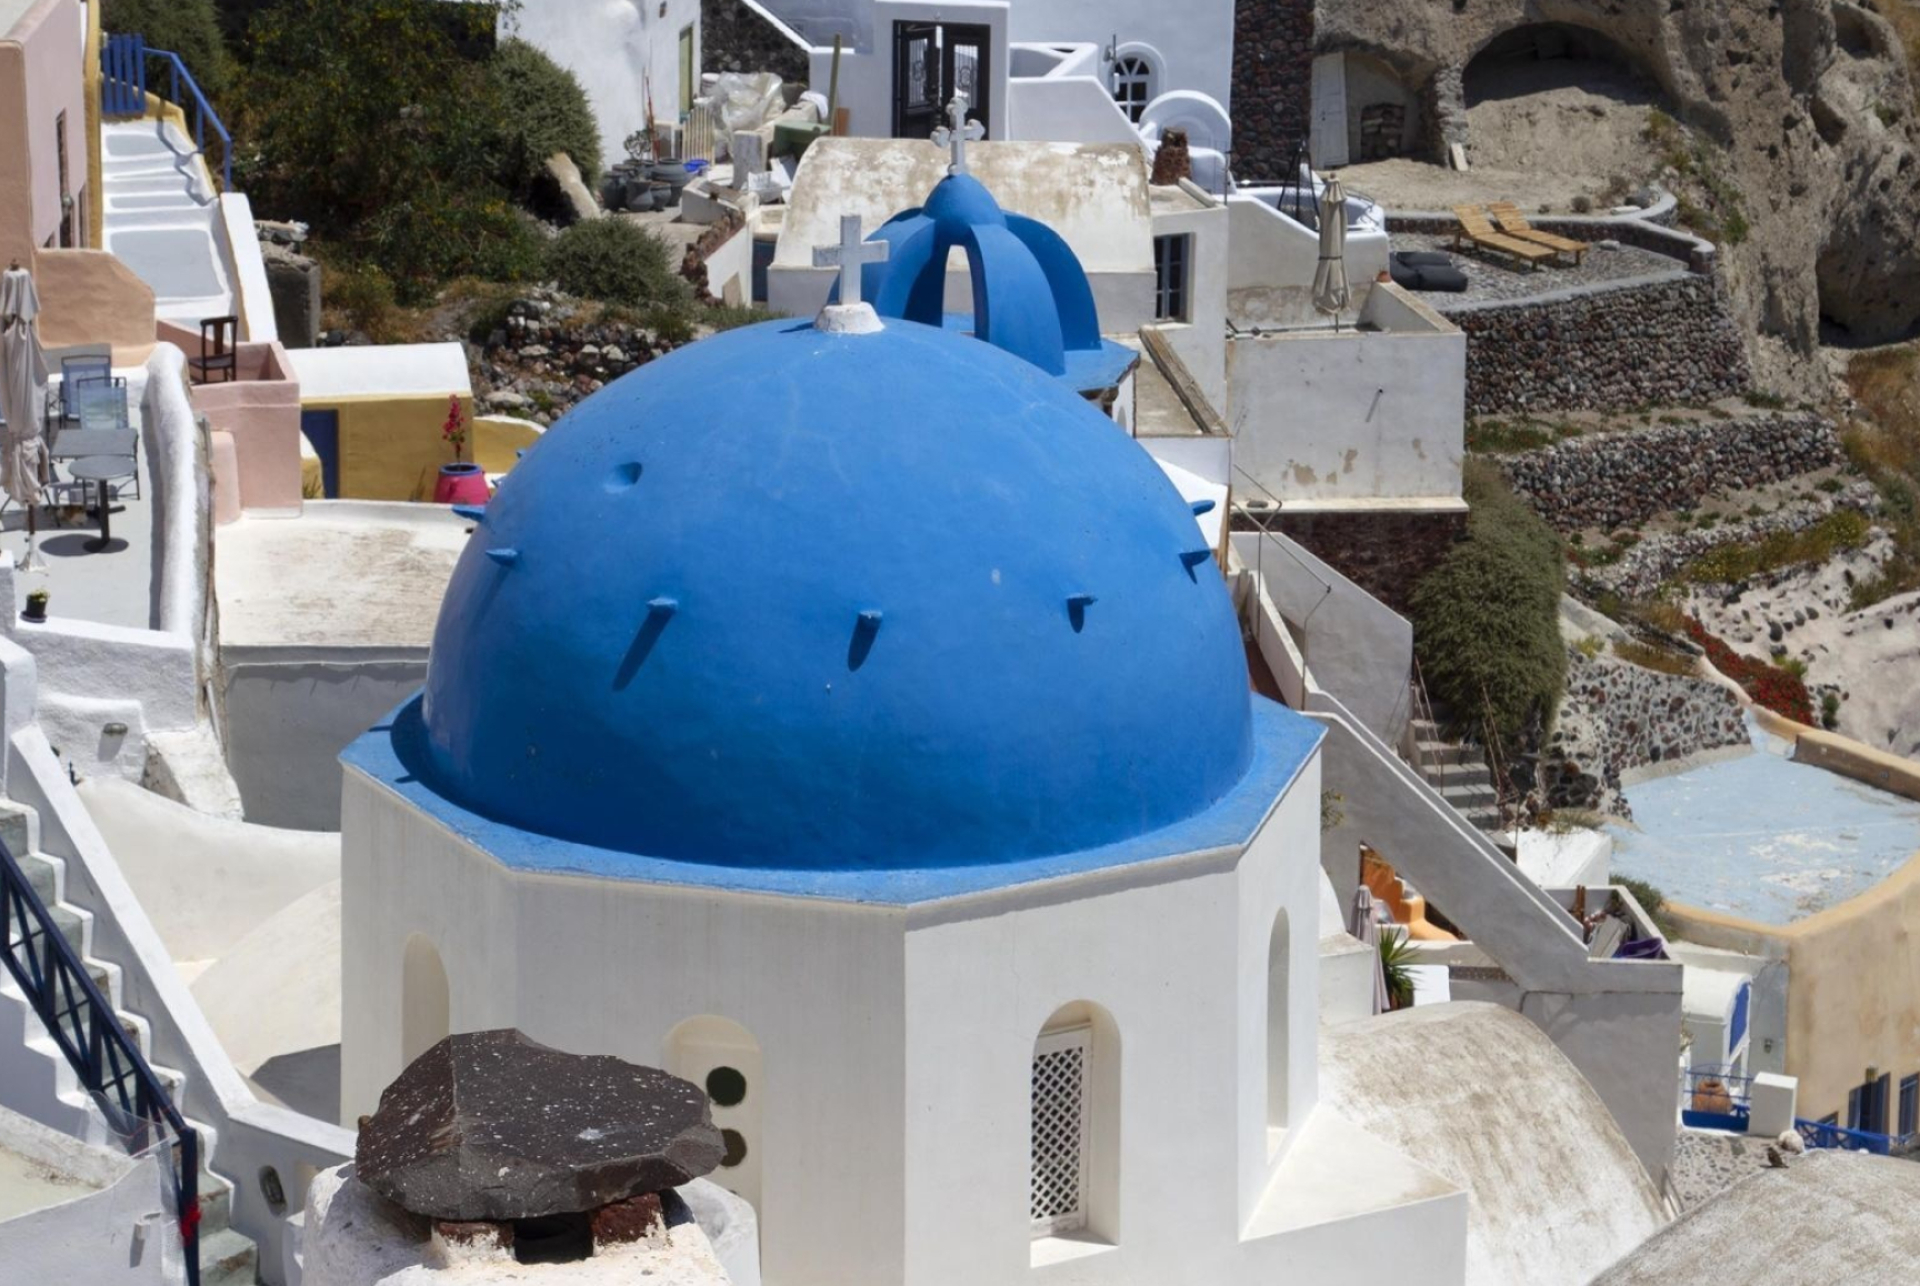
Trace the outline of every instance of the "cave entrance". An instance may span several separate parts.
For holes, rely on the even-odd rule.
[[[1557,177],[1568,191],[1596,193],[1649,177],[1658,161],[1645,141],[1651,107],[1668,107],[1655,76],[1637,56],[1607,37],[1582,28],[1559,24],[1534,24],[1510,30],[1489,42],[1465,67],[1462,79],[1467,145],[1475,167]]]
[[[1642,63],[1615,41],[1594,31],[1563,24],[1535,24],[1510,30],[1493,39],[1466,65],[1463,80],[1464,99],[1469,110],[1482,103],[1523,97],[1568,88],[1580,88],[1610,97],[1623,90],[1645,95],[1653,90],[1653,82]]]

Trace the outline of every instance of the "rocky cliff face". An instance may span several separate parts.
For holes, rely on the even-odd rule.
[[[1723,237],[1722,256],[1728,285],[1760,376],[1786,391],[1813,393],[1824,379],[1813,361],[1824,318],[1856,343],[1889,341],[1920,325],[1920,172],[1912,74],[1892,28],[1875,11],[1833,0],[1439,0],[1317,0],[1314,50],[1362,54],[1395,77],[1420,103],[1426,159],[1441,160],[1451,142],[1474,150],[1466,108],[1475,77],[1511,54],[1516,32],[1547,27],[1555,39],[1588,42],[1630,65],[1656,85],[1666,110],[1691,133],[1679,145],[1707,152],[1719,195],[1741,208],[1747,227]],[[1649,141],[1637,182],[1666,168],[1661,145]],[[1683,168],[1667,177],[1683,190],[1703,177]]]

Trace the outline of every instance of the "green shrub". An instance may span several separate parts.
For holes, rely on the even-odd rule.
[[[1418,655],[1429,690],[1471,728],[1486,727],[1508,745],[1515,744],[1530,723],[1548,724],[1563,688],[1568,660],[1557,622],[1564,580],[1564,560],[1560,540],[1509,488],[1496,467],[1470,458],[1464,471],[1464,492],[1470,506],[1466,535],[1414,592],[1411,605]]]
[[[1672,675],[1691,675],[1698,669],[1694,658],[1687,654],[1637,641],[1623,639],[1614,641],[1613,652],[1622,660],[1642,668]]]
[[[501,112],[499,158],[501,183],[524,194],[543,170],[546,159],[563,151],[576,163],[588,188],[596,186],[602,163],[598,126],[583,88],[573,72],[559,65],[539,48],[517,37],[501,43],[488,67]]]
[[[1731,542],[1716,546],[1691,562],[1683,572],[1684,579],[1698,583],[1735,583],[1763,573],[1795,565],[1826,562],[1840,552],[1859,548],[1868,542],[1872,523],[1857,510],[1837,509],[1810,527],[1798,532],[1774,531],[1757,541]]]
[[[230,88],[233,65],[223,39],[213,0],[104,0],[102,24],[105,31],[116,34],[140,34],[148,47],[177,53],[203,91],[216,103]],[[156,84],[164,89],[168,79],[163,73]]]
[[[1839,695],[1831,689],[1822,694],[1821,703],[1821,722],[1823,727],[1828,730],[1834,730],[1837,726],[1839,709],[1841,704]]]
[[[401,303],[420,303],[430,298],[442,283],[469,275],[496,282],[520,281],[540,275],[545,244],[543,234],[531,218],[497,195],[463,192],[433,184],[377,213],[361,227],[358,250],[367,258],[381,266],[394,281]]]
[[[632,221],[614,216],[574,224],[551,242],[545,255],[545,274],[568,293],[636,308],[685,306],[691,299],[691,289],[673,268],[666,245]]]
[[[1614,883],[1626,889],[1640,905],[1662,933],[1670,938],[1676,936],[1676,926],[1673,917],[1666,909],[1666,899],[1660,890],[1646,881],[1638,878],[1616,874],[1613,878]]]

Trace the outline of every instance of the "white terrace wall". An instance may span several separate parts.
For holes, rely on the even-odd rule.
[[[1255,492],[1294,508],[1364,506],[1386,501],[1459,506],[1465,424],[1466,337],[1430,308],[1395,285],[1384,284],[1370,290],[1356,319],[1375,329],[1288,331],[1232,335],[1228,349],[1229,405],[1237,471],[1258,486]]]
[[[170,1286],[180,1280],[182,1254],[176,1218],[165,1209],[169,1198],[158,1152],[137,1159],[107,1154],[1,1112],[0,1146],[63,1174],[71,1174],[99,1187],[76,1187],[72,1198],[0,1222],[0,1272],[10,1284],[83,1282],[87,1286]],[[87,1265],[84,1280],[73,1275],[79,1264]]]

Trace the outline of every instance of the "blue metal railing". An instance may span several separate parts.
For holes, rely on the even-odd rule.
[[[1688,1127],[1746,1132],[1749,1124],[1752,1078],[1735,1072],[1730,1065],[1704,1063],[1681,1072],[1682,1120]]]
[[[183,107],[190,105],[180,97],[183,86],[192,105],[191,122],[196,150],[204,157],[209,126],[222,145],[221,171],[222,191],[232,191],[232,137],[179,55],[170,51],[147,47],[139,34],[109,34],[102,50],[104,116],[144,116],[148,91],[147,58],[164,59],[170,76],[167,100]]]
[[[183,1247],[188,1286],[199,1286],[199,1141],[197,1131],[189,1127],[63,934],[4,841],[0,841],[0,957],[80,1080],[134,1154],[172,1137],[170,1172]]]
[[[1837,1125],[1797,1118],[1794,1125],[1809,1149],[1822,1148],[1860,1151],[1885,1156],[1894,1148],[1909,1145],[1915,1141],[1916,1135],[1890,1135],[1842,1127]]]

